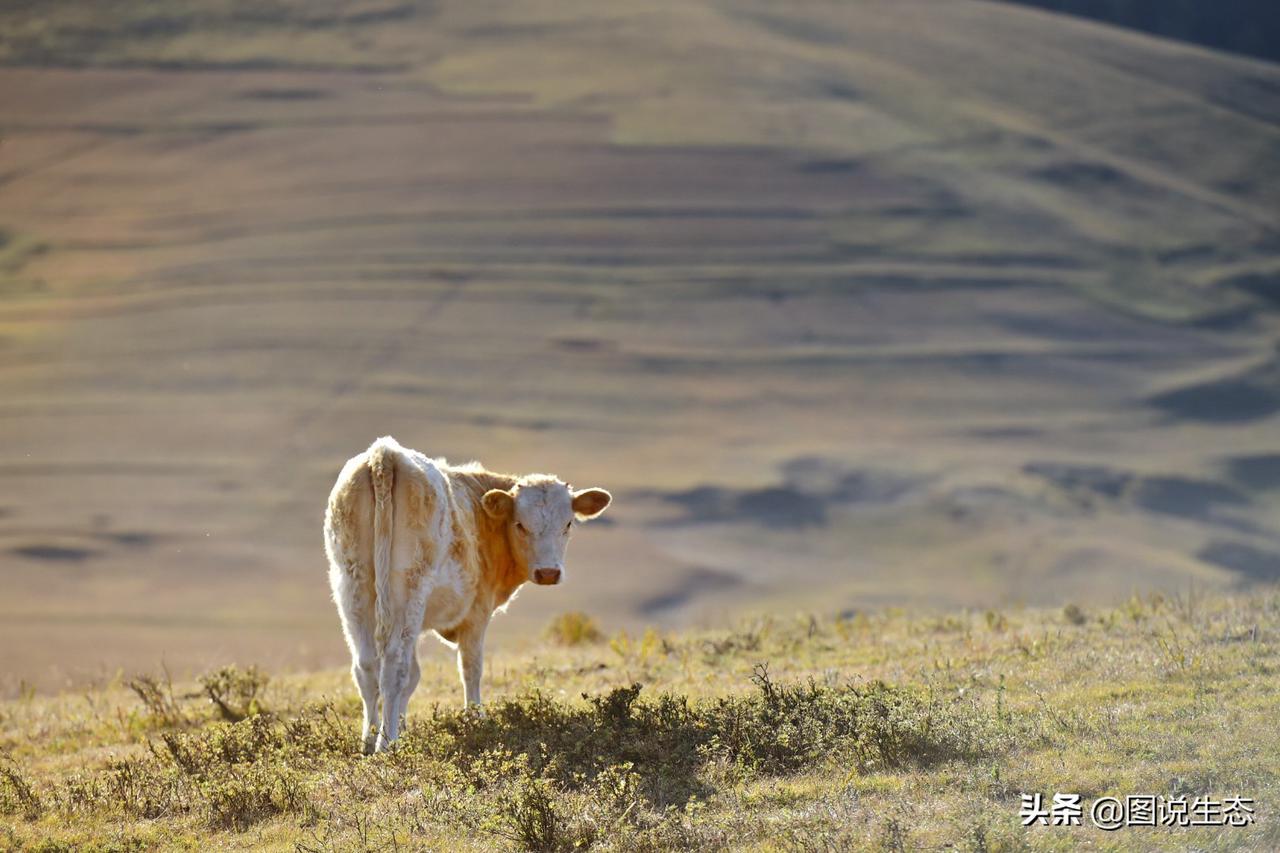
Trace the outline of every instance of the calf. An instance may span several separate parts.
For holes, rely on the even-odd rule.
[[[598,517],[612,501],[609,493],[597,488],[575,491],[554,476],[538,474],[520,477],[489,472],[477,463],[455,466],[403,447],[386,436],[346,463],[331,493],[324,524],[330,583],[353,660],[352,674],[363,699],[364,752],[381,751],[397,738],[399,725],[420,676],[416,650],[418,634],[429,629],[457,650],[465,704],[479,704],[485,631],[493,613],[504,608],[525,582],[554,586],[564,577],[564,557],[573,522]]]

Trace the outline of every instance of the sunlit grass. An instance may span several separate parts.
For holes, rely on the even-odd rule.
[[[343,672],[271,678],[254,670],[224,668],[191,685],[142,676],[79,695],[29,696],[0,705],[0,807],[7,816],[6,843],[60,849],[89,844],[341,849],[401,845],[529,849],[873,848],[1064,849],[1086,843],[1109,849],[1270,847],[1280,835],[1266,808],[1280,790],[1274,759],[1280,745],[1273,723],[1280,709],[1280,595],[1263,591],[1234,598],[1136,597],[1114,609],[1001,610],[922,614],[893,609],[835,621],[804,614],[755,618],[727,631],[614,636],[610,642],[559,645],[552,636],[491,671],[484,715],[459,710],[451,666],[427,666],[398,750],[366,759],[357,748],[358,701]],[[1022,828],[1018,813],[1021,792],[1103,795],[1149,794],[1256,798],[1259,819],[1250,827],[1100,831],[1092,826]]]

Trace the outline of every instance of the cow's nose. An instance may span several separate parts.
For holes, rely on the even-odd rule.
[[[538,568],[533,573],[534,582],[540,585],[553,585],[559,582],[561,575],[561,569],[557,568]]]

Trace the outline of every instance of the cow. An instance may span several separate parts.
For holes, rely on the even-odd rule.
[[[352,675],[363,702],[363,752],[383,751],[397,738],[410,696],[418,684],[417,640],[421,632],[433,631],[457,653],[465,706],[480,705],[484,636],[492,615],[505,608],[525,582],[555,586],[565,577],[564,558],[573,523],[598,517],[611,503],[611,495],[599,487],[575,491],[555,476],[543,474],[519,476],[490,472],[475,462],[457,466],[404,447],[385,436],[345,464],[331,492],[325,516],[324,533],[331,588],[352,657]]]

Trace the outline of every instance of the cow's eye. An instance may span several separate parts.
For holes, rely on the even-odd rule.
[[[518,521],[515,526],[517,530],[521,533],[527,533],[527,530],[523,524]]]

